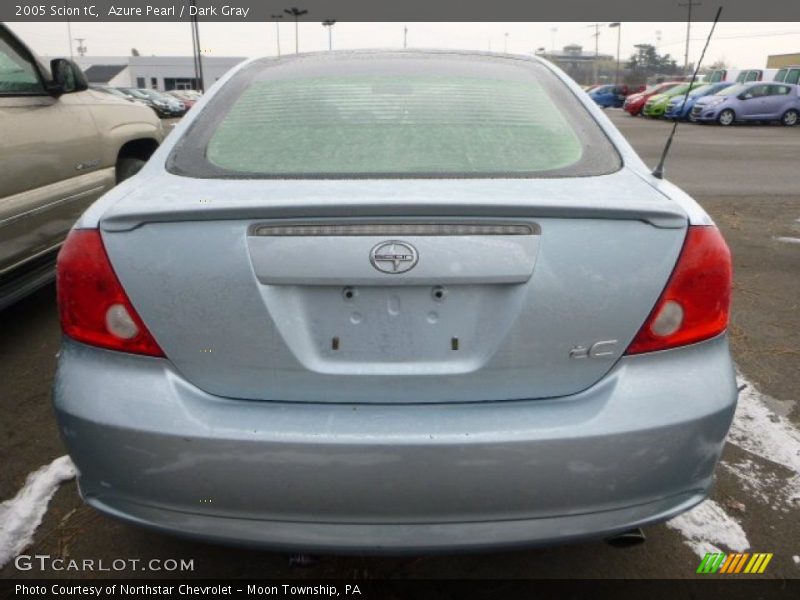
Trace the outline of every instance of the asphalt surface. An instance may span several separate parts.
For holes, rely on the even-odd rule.
[[[693,195],[715,218],[732,248],[735,266],[735,289],[731,330],[734,355],[741,372],[773,399],[774,408],[796,425],[800,420],[797,403],[800,380],[800,309],[800,244],[778,241],[780,237],[800,238],[800,204],[799,183],[800,127],[754,126],[721,127],[685,125],[680,127],[666,169],[667,177]],[[182,575],[198,577],[322,577],[355,579],[380,577],[451,578],[606,577],[621,578],[692,578],[700,560],[679,532],[660,524],[646,529],[647,543],[626,549],[614,549],[601,541],[502,553],[397,557],[319,557],[309,566],[290,565],[289,555],[186,541],[129,526],[99,514],[81,503],[74,480],[60,486],[27,553],[83,559],[193,559],[194,571]],[[0,314],[0,500],[13,497],[23,485],[28,474],[64,454],[50,406],[50,390],[60,338],[53,287],[49,287]],[[783,508],[743,485],[741,479],[721,467],[713,497],[742,526],[754,551],[775,553],[765,577],[800,577],[800,566],[792,559],[800,553],[800,503]],[[649,165],[656,163],[670,126],[665,123],[632,118],[618,110],[608,113]],[[12,562],[0,571],[0,577],[154,577],[182,574],[145,571],[91,572],[17,571]],[[792,473],[729,443],[723,459],[729,463],[752,461],[765,481],[780,487]]]

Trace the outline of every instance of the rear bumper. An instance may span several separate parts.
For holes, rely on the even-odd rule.
[[[92,348],[64,340],[53,396],[63,438],[79,470],[79,485],[86,501],[102,511],[138,524],[206,539],[280,548],[358,552],[445,550],[525,545],[605,535],[669,518],[699,502],[707,494],[736,403],[735,378],[725,337],[685,348],[622,359],[602,382],[579,394],[557,399],[434,405],[324,404],[241,401],[210,396],[185,381],[166,360],[138,357]]]
[[[118,500],[110,502],[88,497],[87,502],[98,510],[132,524],[167,533],[230,544],[306,552],[326,552],[374,554],[451,552],[455,551],[523,547],[590,538],[608,537],[630,529],[664,521],[686,511],[705,499],[706,493],[689,492],[645,504],[613,510],[583,514],[520,520],[488,521],[478,522],[386,524],[380,523],[324,523],[293,521],[252,520],[181,512]]]

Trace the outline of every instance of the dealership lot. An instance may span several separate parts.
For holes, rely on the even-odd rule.
[[[150,559],[193,559],[193,576],[302,577],[685,577],[693,574],[700,560],[690,543],[738,544],[744,534],[752,551],[775,553],[765,576],[800,577],[800,547],[800,472],[793,471],[792,451],[800,416],[796,405],[800,358],[796,342],[800,333],[800,242],[800,207],[797,189],[797,156],[800,152],[800,129],[771,126],[726,127],[681,125],[667,164],[667,177],[693,195],[714,217],[733,248],[735,271],[734,307],[731,330],[735,358],[750,387],[744,390],[753,408],[733,432],[745,438],[758,435],[762,415],[776,428],[773,440],[785,435],[787,443],[774,449],[787,454],[765,459],[766,442],[738,439],[727,447],[713,499],[718,510],[702,512],[694,523],[685,519],[679,527],[658,526],[647,529],[648,543],[622,550],[597,542],[543,549],[486,554],[422,556],[396,558],[322,557],[311,566],[291,566],[286,555],[189,542],[141,530],[113,521],[84,506],[78,498],[74,481],[64,484],[56,494],[28,553],[103,561],[108,568],[114,559],[140,559],[142,564],[127,563],[122,571],[18,571],[11,563],[1,571],[3,577],[74,576],[182,576],[188,573],[141,570]],[[0,484],[0,499],[14,497],[28,474],[64,453],[48,402],[59,341],[59,331],[52,285],[0,315],[0,378],[2,382],[0,448],[4,469]],[[607,112],[649,164],[655,164],[670,127],[669,123],[629,117],[621,111]],[[716,539],[703,539],[702,535],[717,529]],[[754,397],[754,386],[769,398]],[[772,413],[758,412],[761,406],[767,406]]]

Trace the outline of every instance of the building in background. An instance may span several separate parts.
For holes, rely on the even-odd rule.
[[[85,72],[90,83],[110,85],[117,87],[135,87],[166,91],[180,89],[198,89],[195,78],[193,58],[189,56],[164,57],[160,56],[82,56],[74,59]],[[209,87],[233,67],[243,61],[245,57],[217,57],[203,56],[203,71],[205,87]]]
[[[774,55],[769,55],[767,61],[766,68],[780,68],[797,65],[800,65],[800,52],[795,53]]]
[[[537,55],[554,63],[576,81],[581,84],[591,84],[609,81],[613,83],[616,60],[614,56],[606,54],[583,50],[583,47],[577,44],[571,44],[563,47],[561,51],[554,50],[550,51],[540,48]]]
[[[87,78],[90,83],[101,84],[117,87],[128,87],[130,84],[130,73],[127,65],[123,64],[114,65],[100,64],[96,64],[83,69]]]

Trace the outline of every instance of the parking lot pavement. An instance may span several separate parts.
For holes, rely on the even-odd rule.
[[[798,191],[797,157],[800,153],[800,128],[680,126],[667,166],[666,175],[700,201],[720,225],[733,251],[735,274],[734,303],[731,330],[734,353],[745,385],[730,442],[726,448],[712,501],[671,524],[648,527],[646,544],[621,550],[596,542],[502,553],[400,557],[321,557],[313,566],[292,567],[284,554],[232,548],[181,540],[121,524],[89,509],[79,501],[74,480],[59,488],[27,553],[95,560],[171,558],[194,559],[194,576],[371,578],[376,577],[557,577],[676,578],[693,576],[699,562],[699,553],[710,544],[728,551],[745,544],[754,552],[775,553],[764,577],[800,577],[800,446],[798,397],[800,365],[800,244],[781,240],[800,238],[800,195]],[[0,498],[12,498],[25,482],[26,475],[64,454],[48,402],[59,341],[59,330],[52,286],[0,314],[0,455],[3,461]],[[631,117],[619,110],[607,112],[649,165],[656,163],[670,125]],[[18,571],[11,562],[0,573],[1,577],[96,576],[156,577],[185,574],[134,570],[91,572]]]

